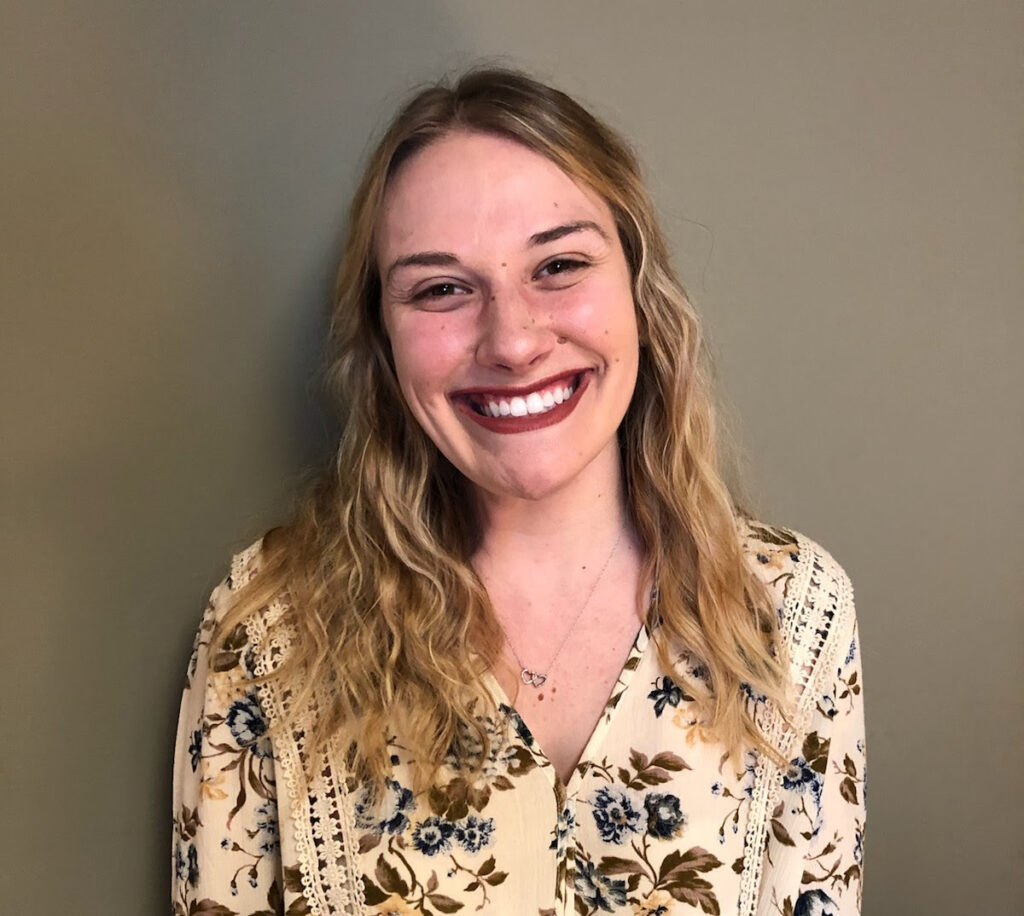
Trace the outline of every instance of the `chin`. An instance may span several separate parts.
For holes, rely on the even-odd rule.
[[[553,468],[549,474],[537,469],[531,469],[526,473],[516,473],[499,480],[483,481],[477,484],[495,497],[514,498],[529,501],[540,501],[559,492],[571,483],[576,475],[568,476],[562,471]]]

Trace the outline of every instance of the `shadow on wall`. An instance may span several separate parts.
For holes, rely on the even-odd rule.
[[[278,5],[184,5],[138,8],[25,8],[13,15],[9,64],[19,76],[15,91],[2,103],[17,131],[9,153],[11,204],[20,217],[0,230],[14,270],[11,325],[18,345],[5,368],[11,378],[32,383],[11,417],[20,433],[6,447],[13,469],[9,504],[19,532],[11,554],[8,600],[23,611],[12,617],[6,643],[32,649],[3,661],[12,718],[10,821],[22,826],[2,853],[14,876],[6,903],[12,912],[41,913],[36,893],[44,887],[50,912],[110,912],[166,911],[170,836],[170,756],[179,695],[190,646],[206,595],[235,551],[287,513],[301,469],[322,459],[330,429],[317,405],[316,371],[348,199],[370,140],[413,84],[471,62],[459,25],[439,3],[332,4],[305,16]],[[61,846],[75,854],[53,869],[53,824],[61,824]]]

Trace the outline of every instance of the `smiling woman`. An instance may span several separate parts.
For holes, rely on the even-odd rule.
[[[698,319],[675,277],[635,160],[625,142],[572,99],[519,73],[487,69],[421,92],[400,112],[375,149],[354,199],[332,326],[334,392],[344,415],[336,458],[295,518],[239,555],[204,615],[182,704],[175,781],[174,907],[177,913],[553,913],[855,913],[859,909],[863,830],[863,727],[856,630],[850,584],[828,553],[801,535],[746,519],[734,506],[717,470],[714,419]]]
[[[457,469],[485,493],[536,499],[586,485],[596,474],[619,477],[616,435],[635,388],[638,362],[637,324],[629,271],[610,209],[598,195],[580,186],[552,162],[512,140],[488,134],[458,130],[431,144],[397,170],[387,190],[376,240],[377,258],[387,279],[381,299],[384,323],[402,393],[417,423]],[[524,433],[530,433],[531,461],[518,460]]]

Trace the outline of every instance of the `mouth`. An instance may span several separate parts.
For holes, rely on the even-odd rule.
[[[561,421],[573,411],[583,391],[589,383],[590,370],[575,370],[542,380],[530,386],[518,387],[464,389],[451,394],[452,401],[460,411],[491,431],[506,433],[524,432],[545,427]]]

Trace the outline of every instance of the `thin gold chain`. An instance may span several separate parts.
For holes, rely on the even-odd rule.
[[[619,546],[623,533],[621,529],[619,534],[598,575],[595,579],[588,593],[586,598],[563,637],[550,661],[545,667],[544,671],[530,668],[523,663],[506,631],[502,628],[506,643],[520,669],[520,677],[524,685],[537,689],[545,683],[568,640],[582,616],[594,594]]]

